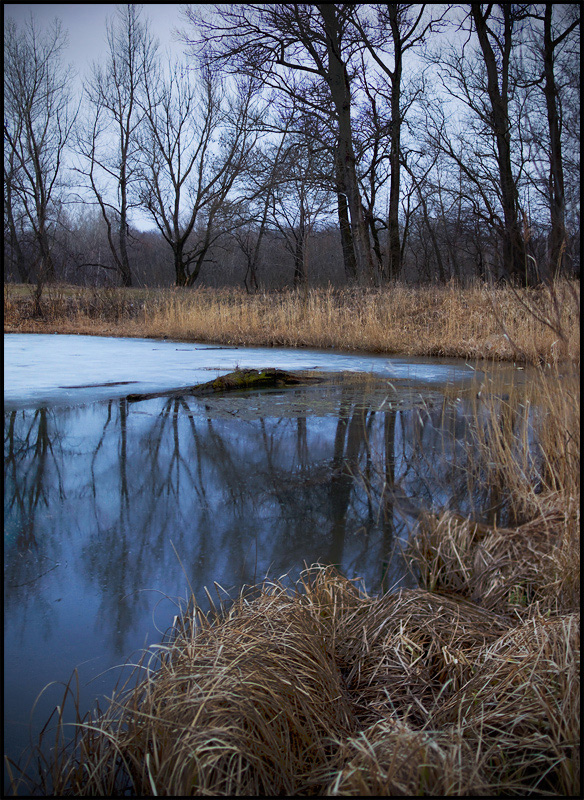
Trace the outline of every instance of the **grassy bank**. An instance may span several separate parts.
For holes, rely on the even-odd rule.
[[[522,405],[538,404],[530,422],[540,444],[537,458],[531,460],[532,440],[512,418],[514,396],[495,393],[471,427],[475,457],[468,479],[496,482],[512,508],[516,525],[506,528],[481,524],[448,513],[424,515],[406,550],[408,565],[419,581],[419,588],[372,596],[328,566],[312,566],[292,586],[276,581],[246,590],[230,605],[204,614],[193,600],[162,646],[145,657],[135,684],[116,696],[101,715],[85,719],[76,731],[76,741],[65,748],[50,724],[44,734],[57,744],[48,760],[41,759],[36,791],[59,796],[186,796],[353,796],[422,795],[512,796],[580,794],[580,650],[579,627],[580,589],[579,503],[580,484],[579,383],[576,377],[552,378],[542,371]]]
[[[372,598],[329,568],[309,569],[292,590],[274,582],[237,599],[228,612],[204,615],[196,610],[177,624],[172,641],[145,665],[150,672],[135,689],[113,701],[101,717],[83,723],[74,757],[59,751],[44,778],[53,782],[55,796],[85,796],[261,796],[514,795],[545,794],[562,796],[579,794],[579,612],[570,606],[550,615],[548,604],[511,607],[514,596],[489,609],[457,596],[417,588]],[[485,541],[479,547],[501,558],[502,546]],[[537,557],[552,556],[553,547]]]
[[[539,289],[521,290],[480,286],[463,289],[454,286],[424,287],[393,286],[382,290],[310,290],[248,295],[238,290],[209,290],[85,289],[70,286],[46,287],[42,303],[42,316],[33,316],[31,293],[25,286],[4,286],[4,332],[48,332],[122,336],[157,337],[228,344],[328,348],[374,352],[510,360],[533,364],[580,360],[579,285],[562,283]]]

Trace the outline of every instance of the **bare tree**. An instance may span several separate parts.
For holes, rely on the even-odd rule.
[[[381,239],[382,232],[387,231],[387,216],[384,209],[380,209],[378,199],[382,196],[390,176],[390,164],[387,132],[389,128],[390,122],[386,99],[380,92],[378,82],[368,74],[365,64],[365,57],[362,53],[361,87],[364,98],[358,109],[355,119],[356,134],[355,139],[356,154],[359,165],[359,178],[365,218],[371,238],[376,270],[379,280],[383,279],[385,257]]]
[[[139,152],[138,131],[145,115],[140,100],[143,94],[145,77],[151,71],[157,46],[149,32],[147,24],[140,19],[141,8],[134,4],[127,4],[117,9],[115,18],[108,20],[107,27],[108,54],[104,66],[95,63],[91,76],[85,83],[85,97],[90,110],[89,117],[78,127],[77,148],[84,162],[79,170],[86,178],[99,206],[107,228],[108,240],[114,264],[112,268],[117,272],[124,286],[132,286],[132,273],[129,254],[130,212],[140,204],[135,190],[138,174]],[[105,263],[98,265],[110,269]]]
[[[288,139],[290,118],[288,118],[283,127],[278,133],[279,138],[263,147],[256,146],[247,169],[247,175],[251,183],[252,195],[246,205],[247,220],[234,231],[234,237],[245,258],[244,286],[249,294],[259,290],[259,270],[261,249],[268,226],[269,213],[274,204],[273,199],[281,169],[281,165],[285,152],[285,145]]]
[[[184,35],[190,45],[206,48],[212,59],[223,64],[227,70],[256,76],[265,86],[307,102],[310,95],[308,86],[316,82],[327,87],[337,135],[335,160],[339,200],[338,204],[347,274],[357,274],[361,280],[373,281],[374,269],[357,176],[351,119],[351,82],[353,71],[348,67],[356,46],[348,36],[349,4],[241,4],[217,8],[218,18],[211,18],[190,8],[186,13],[196,32],[196,39]],[[322,114],[322,103],[313,107]],[[296,82],[293,76],[302,76],[302,81]],[[349,226],[343,223],[343,217],[348,218]]]
[[[241,177],[255,139],[249,130],[255,91],[254,82],[243,79],[236,82],[231,97],[224,85],[208,66],[199,71],[191,70],[178,63],[168,69],[166,76],[160,71],[145,77],[145,123],[140,140],[142,156],[140,199],[172,251],[177,286],[190,286],[194,284],[213,244],[241,221],[236,209],[239,204],[232,191]]]
[[[529,13],[528,17],[541,23],[539,31],[533,30],[531,38],[538,63],[533,64],[534,58],[529,59],[530,67],[526,79],[534,86],[541,89],[545,102],[545,114],[547,126],[547,146],[544,150],[548,169],[543,181],[545,195],[549,206],[551,224],[548,246],[549,275],[556,277],[563,272],[566,256],[566,206],[563,150],[562,143],[564,118],[562,80],[558,80],[558,71],[565,56],[563,52],[570,43],[577,46],[577,37],[572,35],[580,26],[579,7],[575,4],[544,3],[542,11]]]
[[[357,262],[346,184],[346,176],[338,145],[338,126],[327,83],[320,81],[300,81],[293,72],[288,78],[288,94],[275,95],[284,117],[294,121],[292,132],[305,141],[312,154],[310,158],[312,173],[303,177],[315,188],[332,191],[336,196],[337,215],[342,249],[345,280],[350,284],[358,282],[360,274]],[[363,175],[361,169],[357,173],[361,194],[361,210],[367,231],[369,222],[367,214],[368,208],[366,194],[363,190]],[[359,137],[354,134],[355,163],[362,157],[363,147]],[[354,128],[361,129],[361,118],[355,118],[351,123]]]
[[[522,28],[526,15],[525,7],[508,4],[471,4],[451,29],[454,35],[448,45],[430,56],[443,90],[427,97],[425,104],[425,118],[421,127],[430,149],[442,152],[453,163],[452,178],[449,188],[454,201],[457,192],[464,192],[461,196],[469,213],[478,213],[486,226],[497,231],[500,245],[493,269],[497,276],[515,283],[530,282],[535,276],[528,257],[528,221],[526,215],[525,193],[532,155],[526,146],[525,106],[518,78],[518,65],[524,40]]]
[[[53,251],[55,236],[58,227],[63,185],[63,162],[75,117],[69,93],[71,70],[63,66],[63,51],[67,42],[66,34],[57,20],[41,35],[32,16],[21,29],[11,19],[6,22],[4,77],[4,161],[5,207],[9,231],[14,244],[22,278],[26,280],[33,271],[37,282],[35,301],[38,312],[43,282],[56,278]],[[21,238],[25,231],[29,232],[34,254],[34,270],[31,264],[25,264]]]
[[[344,51],[343,40],[347,22],[347,11],[342,7],[337,8],[334,4],[316,4],[323,19],[326,37],[327,63],[309,45],[308,47],[321,75],[328,84],[335,108],[338,126],[337,159],[341,180],[343,184],[351,217],[351,225],[358,272],[370,283],[374,283],[374,270],[372,256],[367,229],[363,213],[363,207],[358,182],[351,119],[351,94],[348,64],[348,58]]]
[[[408,51],[424,43],[429,33],[436,27],[438,20],[425,18],[426,4],[396,3],[374,4],[377,15],[375,23],[369,22],[359,14],[359,5],[355,6],[352,20],[370,56],[388,83],[388,90],[378,81],[375,94],[387,97],[390,112],[389,119],[383,126],[383,136],[389,139],[390,186],[387,223],[388,239],[387,278],[394,279],[400,277],[402,248],[399,219],[401,196],[400,190],[402,133],[404,119],[417,91],[404,93],[404,59]],[[377,146],[381,137],[377,137]]]
[[[19,195],[15,188],[21,181],[16,148],[11,147],[5,131],[4,171],[4,252],[5,256],[4,267],[5,280],[8,275],[12,275],[14,270],[20,282],[29,284],[31,279],[30,267],[24,251],[25,231],[26,225],[25,221],[26,217],[24,206],[19,200]],[[5,128],[10,124],[5,116]]]
[[[422,175],[417,176],[413,168],[408,162],[407,158],[402,159],[403,166],[410,177],[414,188],[418,196],[420,205],[422,210],[422,218],[433,249],[439,281],[443,283],[446,279],[446,274],[441,249],[438,242],[435,227],[430,217],[427,187],[427,179],[428,175],[434,167],[437,159],[437,154],[434,154],[434,158],[430,164],[426,167]]]
[[[486,89],[489,105],[483,108],[482,117],[489,126],[495,138],[500,187],[500,195],[504,218],[503,239],[503,264],[507,274],[514,281],[527,281],[527,256],[521,225],[518,190],[512,164],[511,122],[509,108],[511,60],[514,30],[524,12],[511,4],[499,4],[500,19],[493,18],[493,3],[483,9],[483,4],[470,3],[470,11],[486,70]]]
[[[330,184],[317,179],[323,172],[323,166],[318,162],[323,160],[323,152],[314,147],[309,130],[305,129],[291,136],[280,162],[280,168],[276,176],[278,182],[273,191],[272,220],[284,238],[288,251],[292,254],[294,263],[293,284],[295,288],[308,285],[308,245],[310,237],[319,219],[330,208],[333,195]]]

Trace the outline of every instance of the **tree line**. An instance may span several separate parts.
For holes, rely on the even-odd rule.
[[[75,96],[72,71],[66,64],[67,35],[60,21],[41,31],[32,15],[24,26],[5,20],[4,125],[4,279],[41,284],[57,280],[98,285],[244,285],[246,289],[326,283],[377,286],[400,280],[417,282],[477,279],[533,284],[563,275],[579,277],[579,4],[238,4],[186,7],[177,18],[185,55],[172,59],[163,55],[140,5],[121,5],[107,22],[107,52],[85,78],[80,96]],[[151,230],[137,229],[136,213],[149,220]]]

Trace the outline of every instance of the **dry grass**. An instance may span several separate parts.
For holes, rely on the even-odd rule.
[[[419,589],[371,597],[327,566],[307,569],[292,590],[277,581],[244,592],[230,608],[205,615],[195,606],[177,622],[170,641],[158,652],[156,665],[136,687],[115,697],[103,715],[80,722],[74,747],[58,747],[45,766],[36,790],[57,796],[280,796],[479,795],[579,794],[579,614],[573,612],[544,618],[532,603],[522,622],[460,598]]]
[[[573,502],[566,506],[559,502],[539,517],[516,528],[507,529],[477,524],[448,513],[425,519],[410,543],[409,552],[421,583],[430,590],[457,595],[496,613],[507,614],[513,612],[523,617],[527,609],[537,602],[542,613],[563,613],[579,606],[579,507]]]
[[[561,796],[578,795],[580,790],[579,758],[579,650],[579,614],[570,614],[549,620],[536,616],[523,626],[512,628],[493,643],[467,650],[463,668],[469,677],[457,691],[445,693],[444,702],[437,706],[426,727],[413,726],[395,714],[386,716],[343,744],[343,752],[346,762],[329,786],[327,794],[349,796],[426,795],[523,796],[532,794]]]
[[[380,290],[317,290],[276,292],[248,295],[238,290],[210,290],[84,289],[77,287],[47,286],[43,301],[44,317],[32,317],[33,304],[26,287],[4,286],[5,332],[49,332],[158,337],[239,345],[256,345],[330,348],[376,352],[510,360],[538,364],[580,359],[579,285],[559,282],[553,286],[527,290],[489,287],[481,284],[466,289],[454,286],[426,287],[393,286]]]
[[[434,720],[438,728],[452,724],[464,726],[467,741],[474,741],[476,747],[483,749],[485,761],[492,771],[499,770],[499,778],[507,785],[507,793],[523,793],[529,786],[555,794],[579,794],[580,684],[580,614],[572,613],[549,619],[535,613],[525,624],[510,630],[491,645],[481,648],[475,655],[476,671],[469,681],[440,708]]]
[[[542,613],[561,614],[579,607],[580,595],[580,387],[579,376],[573,373],[562,375],[542,371],[521,393],[512,387],[503,399],[497,390],[481,400],[472,421],[468,443],[468,482],[471,495],[479,486],[488,487],[489,497],[497,499],[508,520],[507,527],[490,526],[449,513],[422,516],[418,530],[409,545],[412,563],[423,585],[431,591],[454,593],[499,613],[520,612],[538,602]]]
[[[543,498],[547,504],[549,498],[560,494],[566,498],[579,494],[580,479],[580,371],[551,369],[535,372],[530,381],[519,386],[508,384],[503,387],[486,384],[477,399],[471,427],[471,434],[466,443],[469,462],[469,490],[471,494],[478,484],[488,486],[494,496],[505,494],[511,500],[507,510],[512,521],[519,522],[539,516]]]
[[[327,796],[377,797],[382,796],[486,796],[489,792],[489,786],[483,778],[471,745],[453,727],[440,731],[416,730],[406,723],[393,717],[388,717],[377,722],[341,745],[346,764],[334,777],[326,791]]]

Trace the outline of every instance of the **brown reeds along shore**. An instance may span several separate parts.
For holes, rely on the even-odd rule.
[[[228,610],[219,608],[205,615],[195,606],[177,622],[170,640],[142,665],[144,678],[134,688],[114,698],[104,713],[80,722],[73,747],[58,749],[44,766],[38,792],[58,796],[322,796],[461,795],[474,796],[579,795],[579,615],[570,592],[558,592],[554,564],[574,521],[552,509],[537,525],[516,533],[526,541],[550,527],[555,543],[529,549],[533,568],[540,563],[543,577],[532,586],[533,569],[523,578],[515,567],[516,541],[507,549],[501,544],[501,531],[491,531],[458,554],[472,576],[469,593],[479,586],[490,601],[484,606],[461,595],[418,588],[371,597],[329,567],[314,566],[304,572],[292,590],[277,581],[243,593]],[[458,548],[457,523],[445,515],[437,523],[449,548]],[[412,561],[419,563],[424,547],[434,553],[423,568],[427,568],[438,555],[423,531]]]
[[[567,360],[578,361],[580,352],[579,319],[579,283],[560,281],[534,289],[477,285],[466,288],[453,285],[425,287],[395,285],[381,289],[315,289],[249,294],[237,289],[92,289],[70,286],[46,285],[41,301],[42,314],[34,313],[33,290],[24,286],[4,285],[4,332],[48,332],[122,336],[155,337],[226,344],[329,348],[352,351],[510,360],[534,364],[552,364]]]
[[[415,340],[421,352],[424,336],[428,347],[456,323],[460,350],[453,353],[455,337],[441,342],[442,355],[470,355],[471,330],[483,355],[490,335],[502,337],[491,357],[505,359],[508,345],[528,363],[542,364],[526,395],[485,398],[471,425],[469,490],[479,475],[497,489],[509,509],[505,526],[484,524],[449,513],[423,514],[404,554],[419,587],[372,596],[329,566],[311,565],[294,582],[266,581],[203,613],[193,597],[160,646],[148,650],[130,681],[100,710],[80,715],[76,728],[65,726],[57,708],[23,773],[8,761],[14,791],[59,796],[489,796],[580,796],[580,384],[577,370],[551,369],[546,365],[579,360],[579,324],[573,291],[566,290],[565,303],[537,299],[539,320],[510,291],[492,312],[481,289],[449,295],[449,288],[427,291],[428,305],[423,305],[424,290],[403,290],[418,323],[399,339],[399,326],[408,324],[404,298],[401,315],[376,293],[356,293],[353,311],[332,292],[247,299],[237,293],[168,293],[157,307],[152,299],[114,325],[97,309],[96,331],[141,330],[133,335],[160,335],[163,324],[183,320],[183,336],[198,338],[203,317],[212,341],[250,342],[244,324],[273,333],[280,313],[297,344],[326,345],[307,339],[330,313],[331,327],[353,326],[353,347],[374,349],[373,341],[357,336],[376,320],[378,342]],[[535,407],[529,430],[508,423],[515,401]],[[35,323],[18,318],[18,302],[9,296],[8,325],[20,330]],[[71,311],[72,323],[89,326],[91,317]],[[306,302],[307,328],[301,334],[302,302]],[[73,679],[65,702],[76,702]],[[536,464],[531,457],[534,438],[539,443]],[[387,313],[387,333],[380,323]]]

